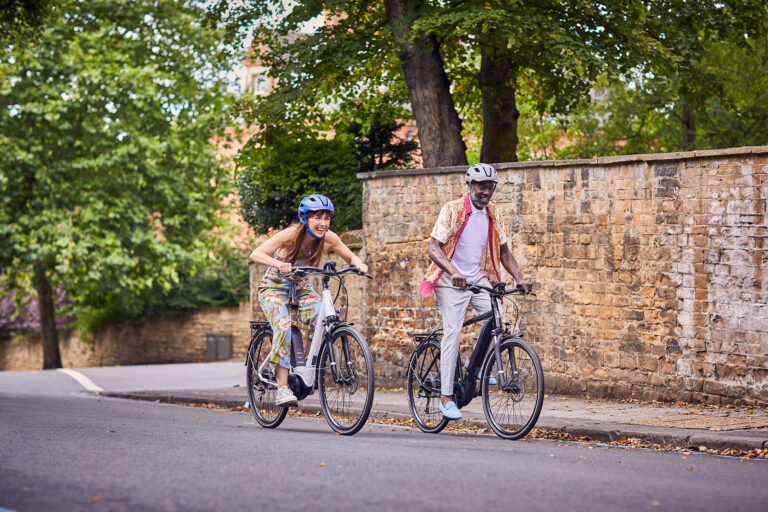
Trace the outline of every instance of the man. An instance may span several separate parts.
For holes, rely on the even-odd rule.
[[[480,314],[491,310],[490,297],[486,294],[475,294],[463,288],[472,283],[488,286],[501,280],[500,264],[504,266],[518,284],[530,291],[533,286],[524,279],[517,262],[509,248],[503,224],[489,204],[498,182],[498,175],[494,167],[488,164],[480,163],[468,167],[465,179],[469,192],[465,197],[447,203],[442,207],[431,235],[428,251],[432,263],[420,288],[420,293],[425,296],[434,291],[443,322],[443,337],[441,343],[441,411],[445,417],[452,420],[463,417],[452,399],[455,369],[462,325],[468,303]]]

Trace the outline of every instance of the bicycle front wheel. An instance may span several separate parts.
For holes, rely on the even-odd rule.
[[[271,351],[272,341],[272,330],[265,330],[256,337],[250,347],[247,357],[247,384],[251,410],[257,422],[265,428],[276,428],[285,418],[288,410],[287,406],[275,404],[277,387],[275,383],[274,371],[271,364],[267,364],[262,371],[262,376],[269,382],[265,383],[257,376],[258,369]]]
[[[513,440],[523,438],[535,425],[541,411],[544,395],[544,378],[540,361],[534,349],[524,340],[515,338],[506,338],[500,343],[501,368],[504,378],[504,383],[502,387],[497,363],[493,349],[487,356],[482,377],[482,385],[483,403],[486,417],[491,427],[498,436]],[[491,375],[497,379],[495,384],[489,384]]]
[[[322,410],[327,421],[333,430],[344,435],[353,435],[361,429],[367,420],[371,409],[374,395],[374,375],[373,360],[367,343],[362,335],[354,329],[346,326],[334,330],[329,341],[324,344],[320,353],[318,368],[317,383]]]
[[[438,341],[428,341],[420,344],[411,356],[407,372],[407,390],[412,417],[419,428],[423,431],[429,433],[440,433],[447,425],[449,420],[445,418],[439,408],[441,400],[440,345]]]

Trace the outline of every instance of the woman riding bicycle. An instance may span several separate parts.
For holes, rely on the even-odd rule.
[[[369,268],[342,241],[338,235],[329,229],[331,220],[335,210],[331,200],[321,194],[313,194],[303,198],[298,207],[298,222],[279,232],[255,249],[249,257],[252,261],[269,267],[261,280],[258,291],[259,303],[272,328],[274,353],[270,361],[276,368],[275,375],[278,386],[275,405],[297,405],[297,398],[287,385],[290,365],[291,319],[288,307],[289,296],[293,296],[298,304],[298,311],[301,322],[308,325],[316,318],[320,308],[321,298],[314,290],[308,280],[285,278],[280,275],[291,271],[294,265],[318,266],[324,250],[333,251],[349,264],[355,265],[365,273]]]

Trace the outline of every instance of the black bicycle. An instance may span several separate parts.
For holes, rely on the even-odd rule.
[[[513,295],[536,295],[519,286],[506,291],[506,284],[499,282],[491,288],[475,284],[469,284],[466,288],[474,293],[488,293],[491,297],[491,311],[464,322],[464,327],[487,319],[482,328],[467,366],[462,365],[459,356],[456,362],[453,399],[459,409],[468,404],[478,395],[482,395],[485,415],[493,431],[500,437],[513,440],[522,438],[534,427],[541,411],[544,395],[544,376],[539,358],[532,346],[519,335],[513,332],[512,322],[503,322],[498,300],[502,297]],[[407,374],[407,390],[411,412],[415,422],[422,431],[436,434],[445,428],[449,420],[444,418],[439,408],[441,398],[440,359],[440,343],[442,328],[429,332],[414,334],[415,349],[410,359]],[[513,300],[515,312],[514,330],[516,330],[519,309]]]
[[[310,274],[322,275],[322,303],[313,334],[309,352],[305,355],[301,332],[294,324],[291,328],[290,367],[288,386],[300,401],[318,389],[322,411],[329,425],[339,434],[352,435],[359,431],[367,420],[371,409],[374,393],[374,375],[373,360],[365,338],[347,322],[343,321],[337,313],[329,286],[330,278],[339,279],[339,294],[343,288],[343,277],[349,274],[365,275],[355,265],[336,271],[335,262],[327,262],[323,269],[307,266],[298,266],[282,277],[306,278]],[[275,349],[272,345],[273,332],[267,321],[251,321],[251,339],[246,359],[248,392],[251,411],[259,424],[267,428],[276,428],[286,417],[288,405],[275,405],[277,386],[273,366],[270,362]],[[298,304],[296,297],[290,294],[288,304],[290,310],[296,311]]]

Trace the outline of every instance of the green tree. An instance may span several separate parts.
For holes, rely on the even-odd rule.
[[[626,70],[638,61],[639,50],[644,49],[652,42],[641,33],[637,17],[643,6],[631,0],[606,3],[586,0],[524,2],[515,0],[463,0],[437,6],[414,23],[416,33],[442,35],[444,52],[450,65],[456,92],[464,97],[459,103],[468,107],[464,109],[468,116],[478,118],[474,124],[483,133],[479,159],[488,162],[517,161],[518,123],[521,111],[518,107],[518,96],[522,91],[529,103],[533,100],[536,112],[552,116],[567,113],[579,105],[588,95],[591,83],[606,66]]]
[[[757,37],[747,38],[741,41],[718,41],[711,44],[707,49],[703,62],[719,85],[717,94],[711,96],[704,101],[700,139],[705,147],[715,148],[752,145],[760,145],[768,143],[768,33]]]
[[[636,0],[608,2],[584,0],[525,2],[517,0],[458,0],[454,1],[390,0],[382,3],[369,0],[329,0],[276,5],[268,0],[250,2],[240,9],[223,0],[216,4],[215,14],[227,19],[234,32],[258,21],[254,41],[257,55],[279,81],[279,90],[246,110],[246,118],[275,124],[298,117],[308,120],[331,104],[340,109],[358,96],[371,101],[387,101],[400,107],[407,105],[417,122],[424,166],[457,165],[467,163],[464,136],[482,131],[480,158],[486,161],[516,161],[518,116],[517,99],[518,89],[533,86],[538,112],[567,113],[587,97],[591,81],[608,66],[626,71],[646,55],[655,55],[659,44],[642,31],[645,8]],[[329,21],[311,33],[296,35],[303,25],[321,14]]]
[[[8,45],[0,63],[0,264],[6,289],[35,285],[39,304],[45,368],[61,366],[51,290],[63,287],[82,330],[141,311],[155,294],[166,292],[176,284],[180,272],[191,272],[208,253],[206,235],[219,220],[215,213],[225,192],[226,171],[215,158],[213,137],[222,126],[221,113],[226,109],[227,95],[221,72],[229,67],[219,50],[220,33],[199,23],[202,13],[197,3],[173,0],[95,0],[91,1],[63,0],[53,4],[33,45],[20,40]]]
[[[395,1],[383,3],[373,0],[335,0],[316,2],[305,1],[289,4],[265,0],[243,3],[221,0],[213,3],[212,18],[227,20],[234,49],[240,47],[244,35],[253,33],[253,58],[258,59],[278,81],[277,89],[267,96],[244,105],[240,113],[247,122],[260,126],[282,125],[288,123],[324,124],[329,122],[329,109],[344,112],[354,111],[359,102],[374,104],[385,103],[402,112],[400,119],[415,118],[418,123],[424,166],[454,165],[466,162],[465,147],[461,135],[461,122],[454,107],[448,78],[439,51],[439,39],[430,36],[417,40],[411,40],[409,25],[427,3],[420,0]],[[329,21],[310,31],[304,29],[319,17]]]
[[[594,84],[595,95],[591,102],[582,104],[568,116],[540,116],[535,119],[537,135],[526,140],[524,151],[537,157],[584,158],[600,155],[642,153],[651,151],[670,152],[696,148],[700,149],[763,144],[768,142],[768,103],[766,75],[768,68],[768,9],[763,6],[763,14],[757,15],[748,2],[740,4],[709,6],[712,11],[697,18],[710,18],[710,29],[719,24],[734,27],[734,32],[716,37],[704,30],[691,34],[685,45],[666,44],[672,49],[655,59],[650,59],[626,73],[604,73]],[[672,35],[683,31],[681,27],[669,27],[665,30]],[[683,19],[687,25],[697,16],[690,12]],[[685,61],[689,46],[695,48],[694,56]],[[700,11],[707,6],[694,6]],[[749,28],[736,31],[737,26]]]
[[[359,215],[361,210],[361,187],[354,174],[357,169],[357,154],[353,139],[343,137],[325,138],[312,129],[298,130],[288,130],[281,127],[267,127],[248,142],[238,157],[238,185],[243,217],[259,233],[265,233],[271,228],[282,228],[297,219],[297,206],[302,197],[314,193],[320,193],[330,197],[336,209],[332,228],[337,231],[360,227]]]
[[[282,228],[296,220],[298,204],[302,197],[314,193],[321,193],[331,198],[336,209],[332,228],[337,231],[362,228],[362,187],[356,173],[409,166],[412,152],[417,147],[414,141],[400,140],[396,133],[403,124],[396,120],[400,109],[394,109],[385,104],[375,108],[366,102],[360,102],[353,111],[336,112],[322,122],[318,120],[313,125],[268,126],[262,129],[247,143],[238,156],[238,185],[243,217],[259,233],[265,233],[271,228]]]
[[[716,74],[711,66],[711,53],[715,47],[724,45],[747,50],[750,44],[765,38],[767,31],[768,6],[761,0],[692,1],[688,0],[657,0],[645,3],[643,30],[657,43],[658,53],[644,55],[643,64],[633,72],[636,76],[639,72],[653,79],[647,81],[645,90],[652,96],[663,101],[670,118],[678,122],[679,141],[673,150],[690,150],[702,147],[698,137],[703,133],[699,126],[706,116],[707,105],[720,96],[726,83],[733,81],[737,76],[723,77]]]

